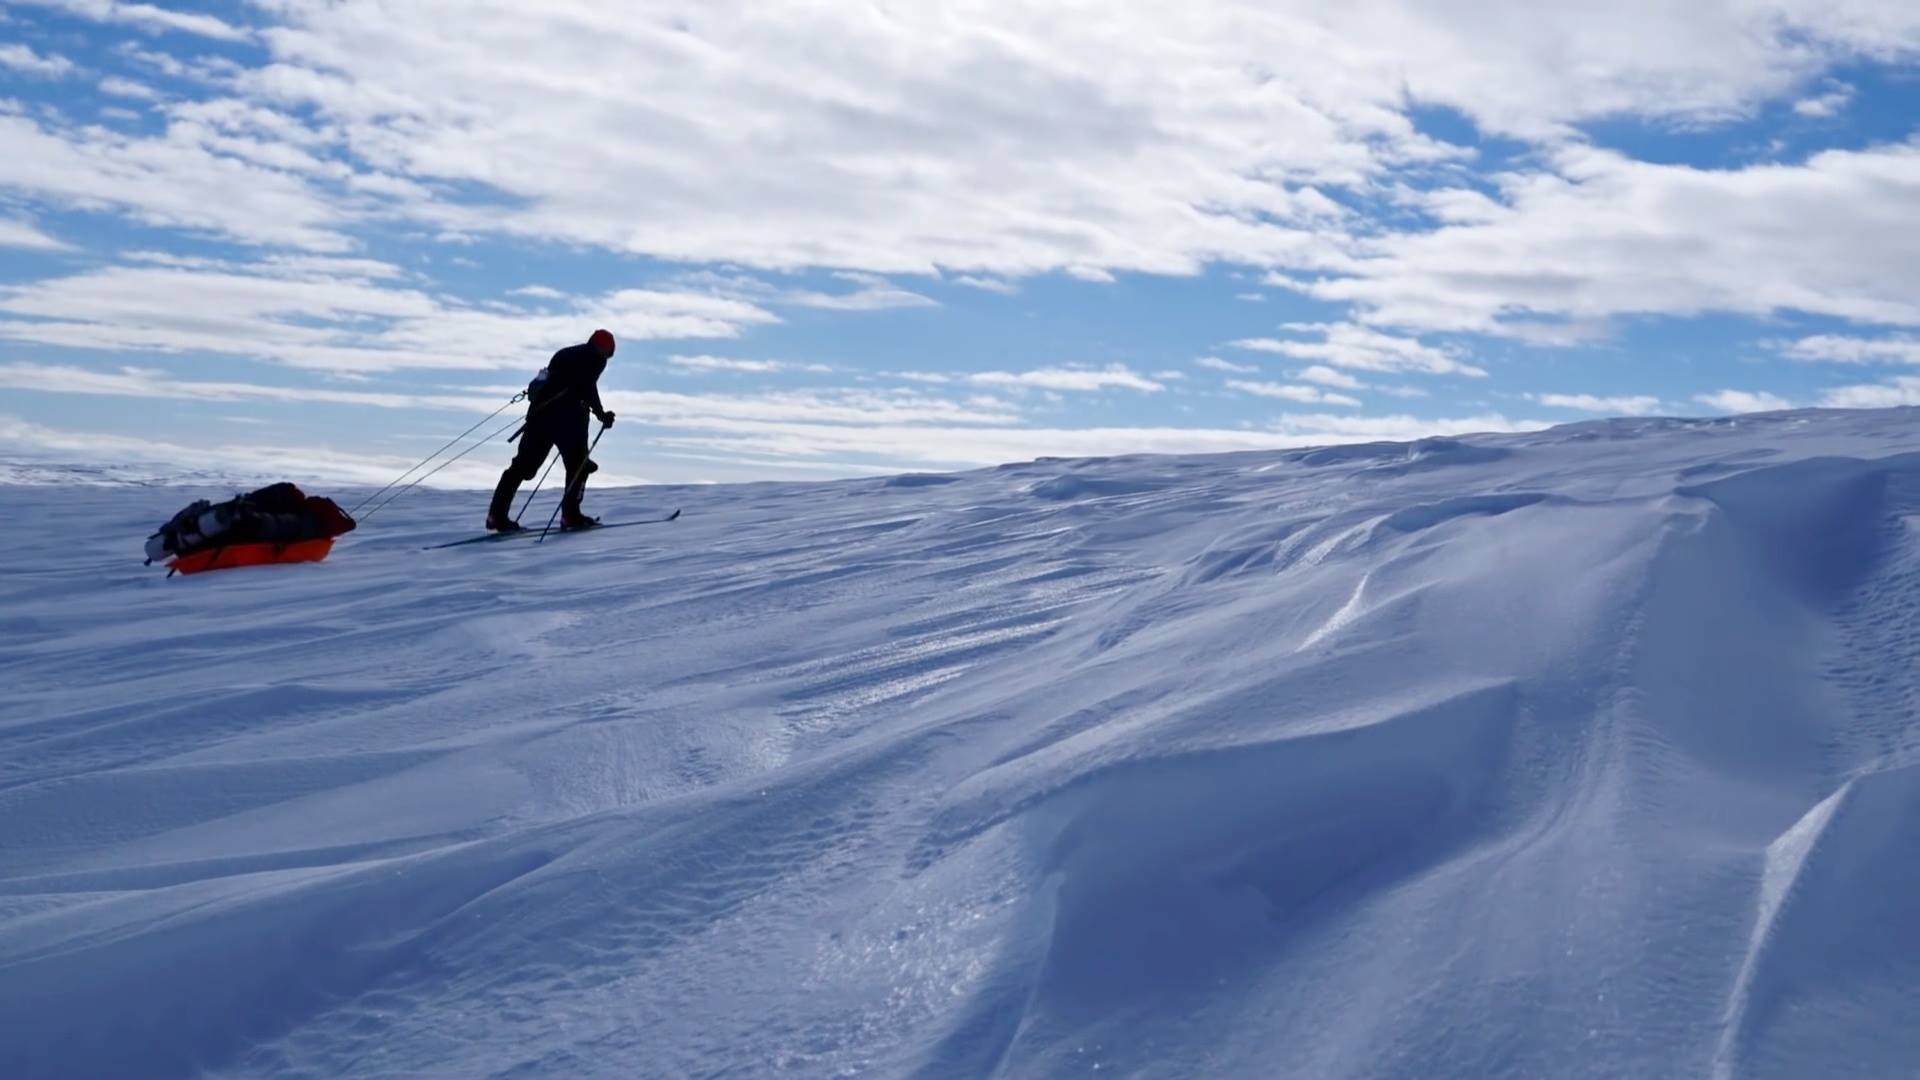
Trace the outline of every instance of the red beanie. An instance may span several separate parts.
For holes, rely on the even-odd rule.
[[[594,346],[605,355],[610,357],[614,354],[616,347],[613,335],[607,329],[597,329],[590,335],[589,344]]]

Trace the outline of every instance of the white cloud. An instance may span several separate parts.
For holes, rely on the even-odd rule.
[[[1304,381],[1340,389],[1357,390],[1366,388],[1366,384],[1353,376],[1322,365],[1314,365],[1299,371],[1296,377]]]
[[[46,234],[30,223],[0,218],[0,249],[10,248],[22,250],[61,251],[71,250],[71,246]]]
[[[1464,350],[1430,335],[1481,332],[1551,343],[1593,337],[1629,314],[1804,311],[1879,325],[1920,325],[1920,240],[1908,225],[1920,190],[1920,145],[1822,153],[1798,164],[1706,169],[1645,164],[1582,143],[1569,123],[1616,115],[1705,125],[1836,88],[1818,78],[1853,57],[1899,63],[1920,54],[1920,8],[1872,0],[1624,0],[1610,5],[1314,3],[1304,0],[1199,0],[1172,21],[1150,5],[1111,5],[1068,18],[1043,0],[974,5],[957,23],[951,5],[801,4],[505,5],[476,21],[454,0],[381,5],[275,0],[227,9],[283,24],[259,32],[264,67],[126,51],[147,70],[206,81],[224,98],[166,104],[163,134],[124,135],[20,103],[0,107],[0,190],[10,206],[54,204],[276,249],[347,253],[377,234],[528,238],[763,272],[752,283],[672,286],[577,298],[519,292],[566,308],[549,314],[448,300],[416,276],[269,264],[120,266],[0,290],[0,336],[64,347],[239,355],[350,374],[409,367],[519,367],[604,322],[625,338],[729,338],[791,306],[845,312],[931,305],[904,274],[1009,294],[1024,275],[1191,274],[1218,260],[1251,267],[1242,277],[1354,307],[1351,314],[1234,344],[1310,363],[1286,395],[1363,388],[1351,371],[1485,375]],[[1457,108],[1482,129],[1531,141],[1481,188],[1418,191],[1468,160],[1415,130],[1409,103]],[[110,0],[42,0],[87,19],[236,41],[257,35],[216,17]],[[1115,366],[974,375],[975,384],[1049,391],[1161,390],[1170,379]],[[1342,186],[1400,199],[1437,227],[1387,232],[1327,193]],[[1799,342],[1799,359],[1911,360],[1896,338],[1849,346]],[[840,283],[792,289],[774,270],[840,271]],[[57,246],[31,226],[0,223],[0,245]],[[0,62],[70,63],[3,45]],[[1213,358],[1199,365],[1246,375],[1257,369]]]
[[[1171,22],[1150,5],[1120,4],[1067,20],[1046,0],[1011,0],[972,8],[958,25],[947,5],[903,5],[879,20],[855,2],[753,7],[667,3],[497,7],[478,25],[455,0],[372,6],[283,0],[269,8],[287,23],[264,34],[275,62],[242,77],[247,94],[316,108],[375,168],[414,178],[483,183],[513,199],[481,208],[445,201],[416,209],[459,229],[542,237],[676,259],[920,274],[940,267],[985,280],[1054,270],[1102,281],[1115,272],[1190,273],[1212,260],[1323,271],[1349,260],[1330,230],[1348,213],[1309,185],[1369,183],[1394,170],[1465,156],[1418,133],[1405,114],[1409,100],[1458,108],[1485,129],[1557,145],[1581,119],[1630,115],[1712,123],[1783,96],[1847,57],[1893,60],[1915,53],[1920,15],[1885,0],[1636,0],[1579,9],[1497,0],[1469,5],[1325,4],[1302,0],[1210,0]],[[630,192],[646,192],[650,211],[644,226],[633,221]],[[595,43],[591,72],[577,63],[583,40]],[[457,19],[470,34],[443,33]]]
[[[646,422],[652,427],[668,429],[654,436],[656,445],[737,457],[748,454],[805,458],[867,455],[907,468],[983,466],[1043,457],[1081,457],[1136,453],[1202,453],[1294,447],[1313,437],[1280,433],[1198,428],[1031,428],[1027,427],[845,426],[799,422],[767,423],[648,416]]]
[[[342,157],[339,134],[285,112],[230,98],[170,102],[163,111],[169,123],[161,134],[130,133],[64,119],[54,110],[0,110],[0,188],[76,209],[120,212],[146,225],[209,233],[246,244],[341,252],[357,246],[349,232],[432,200],[432,190],[419,182],[351,164]],[[114,75],[101,84],[109,92],[152,96],[142,85]]]
[[[1016,295],[1019,291],[1019,285],[1003,279],[968,275],[961,275],[952,279],[954,284],[984,291],[994,292],[1004,295]]]
[[[176,78],[187,77],[194,73],[194,69],[184,61],[168,53],[145,49],[134,43],[128,42],[120,45],[114,50],[120,55],[136,63],[152,69],[164,75]]]
[[[170,400],[227,402],[253,400],[308,404],[339,404],[390,409],[410,408],[489,411],[505,399],[477,395],[427,395],[179,379],[159,370],[127,367],[109,371],[66,365],[14,363],[0,365],[0,387],[49,393],[114,396]]]
[[[877,21],[858,3],[788,6],[767,10],[665,4],[555,12],[536,5],[492,11],[480,38],[455,43],[442,29],[466,10],[451,2],[357,8],[289,0],[277,6],[290,25],[265,34],[276,62],[243,75],[240,89],[259,100],[317,109],[376,168],[409,177],[483,183],[512,197],[477,207],[445,201],[417,211],[460,230],[505,232],[670,258],[771,268],[836,267],[895,274],[947,269],[978,282],[1056,270],[1099,281],[1122,269],[1191,274],[1212,259],[1317,261],[1316,228],[1338,209],[1299,181],[1360,179],[1385,163],[1444,155],[1397,112],[1405,91],[1401,74],[1360,46],[1337,58],[1304,51],[1294,71],[1273,61],[1314,29],[1304,14],[1277,16],[1231,4],[1174,33],[1144,12],[1118,9],[1098,19],[1059,20],[1048,4],[1020,1],[973,12],[965,34],[937,6],[902,8]],[[579,42],[595,41],[593,71],[579,69]],[[632,217],[631,192],[647,192],[646,224]],[[1367,69],[1357,82],[1343,74],[1343,62]],[[1246,40],[1231,23],[1245,21],[1258,40]],[[831,40],[832,51],[794,45]],[[1107,56],[1092,68],[1076,57]]]
[[[1398,416],[1282,415],[1266,430],[1150,427],[1040,428],[1008,426],[1009,413],[967,409],[955,403],[850,396],[789,395],[752,398],[615,391],[606,396],[610,407],[649,426],[651,448],[732,462],[749,461],[761,469],[776,464],[828,464],[839,470],[979,466],[1040,457],[1077,457],[1137,453],[1196,453],[1283,448],[1464,433],[1528,430],[1541,425],[1491,415],[1433,419]],[[409,456],[355,455],[277,442],[175,444],[150,438],[61,430],[0,414],[0,445],[11,455],[157,463],[169,469],[211,468],[237,476],[379,484],[413,463]],[[489,487],[498,474],[499,459],[481,460],[478,454],[428,481],[438,487]]]
[[[603,385],[604,399],[616,409],[678,425],[716,421],[768,423],[797,422],[862,426],[900,424],[1005,424],[1019,416],[1012,404],[979,394],[960,402],[906,390],[839,389],[761,392],[754,394],[691,394],[622,390]],[[157,369],[124,367],[116,370],[98,370],[70,365],[0,363],[0,387],[37,392],[211,402],[264,401],[303,404],[335,404],[378,408],[490,412],[505,402],[515,387],[472,387],[438,395],[182,379]]]
[[[224,75],[231,98],[200,104],[278,117],[275,127],[244,131],[182,110],[166,137],[132,138],[48,121],[1,130],[0,187],[254,242],[345,250],[353,231],[398,216],[457,237],[495,232],[703,263],[915,274],[950,271],[962,285],[1007,290],[1019,276],[1052,271],[1103,281],[1120,271],[1190,274],[1217,260],[1264,268],[1273,284],[1359,305],[1367,323],[1417,330],[1485,330],[1550,341],[1600,331],[1612,314],[1796,308],[1862,319],[1912,311],[1890,283],[1913,278],[1912,244],[1887,225],[1912,205],[1910,153],[1900,147],[1821,155],[1803,165],[1708,171],[1630,162],[1572,141],[1569,123],[1623,115],[1709,124],[1785,98],[1850,57],[1892,62],[1920,54],[1920,11],[1883,0],[1630,0],[1576,11],[1508,0],[1463,5],[1207,0],[1171,24],[1148,5],[1117,5],[1069,20],[1044,0],[1011,0],[970,10],[962,25],[943,4],[904,6],[880,20],[856,2],[791,5],[504,5],[479,24],[457,0],[387,5],[281,0],[251,8],[271,61]],[[1533,140],[1548,153],[1501,177],[1495,196],[1462,187],[1418,196],[1443,229],[1372,234],[1322,188],[1393,189],[1403,172],[1467,157],[1417,132],[1408,102],[1455,107],[1484,129]],[[210,16],[111,0],[37,0],[89,19],[242,41],[255,33]],[[894,284],[843,293],[799,291],[782,302],[856,311],[933,302]],[[1880,236],[1857,268],[1839,257]],[[162,57],[162,71],[212,70]],[[590,39],[596,63],[583,70],[578,49]],[[646,220],[635,219],[633,192],[646,193]]]
[[[1858,364],[1881,363],[1920,364],[1920,337],[1898,335],[1876,338],[1867,338],[1838,335],[1814,335],[1784,344],[1780,349],[1785,355],[1800,360]]]
[[[556,300],[565,298],[565,294],[558,290],[550,287],[538,285],[527,285],[509,291],[509,295],[527,296],[538,299]]]
[[[247,68],[231,58],[215,55],[202,55],[190,58],[185,58],[161,51],[145,49],[135,42],[123,42],[113,50],[135,64],[171,78],[184,79],[223,88],[238,74]]]
[[[470,369],[536,367],[558,345],[582,340],[593,327],[608,326],[620,339],[735,338],[748,326],[778,321],[774,314],[742,301],[688,292],[629,289],[574,300],[565,312],[535,312],[465,307],[394,282],[397,269],[369,260],[290,256],[247,264],[144,262],[0,288],[0,338],[72,348],[231,355],[338,373],[362,373],[417,368]]]
[[[1634,416],[1653,415],[1661,410],[1662,402],[1658,397],[1647,395],[1598,396],[1589,394],[1544,393],[1527,395],[1529,399],[1546,406],[1607,415]]]
[[[1095,391],[1110,388],[1126,389],[1148,393],[1164,391],[1164,386],[1122,365],[1111,365],[1104,369],[1072,367],[1036,369],[1022,372],[993,371],[964,375],[966,381],[979,385],[1026,388],[1060,391]]]
[[[779,361],[737,359],[705,355],[672,355],[667,358],[667,362],[674,367],[689,371],[712,372],[718,371],[744,373],[771,373],[791,371],[801,371],[813,373],[825,373],[833,370],[830,366],[821,364],[795,364]]]
[[[0,115],[0,186],[83,208],[115,207],[145,224],[214,232],[239,241],[339,252],[353,246],[340,230],[349,223],[348,211],[318,197],[306,180],[279,170],[218,153],[200,143],[194,133],[178,130],[156,139],[125,135],[99,128],[69,129],[43,127],[38,121],[20,115]]]
[[[1796,101],[1793,107],[1794,112],[1801,116],[1813,119],[1829,118],[1839,114],[1852,102],[1855,92],[1855,87],[1845,84],[1839,84],[1819,96]]]
[[[1352,265],[1304,286],[1314,298],[1357,305],[1361,322],[1418,330],[1502,334],[1550,343],[1603,333],[1608,319],[1628,314],[1694,315],[1716,311],[1761,316],[1790,310],[1866,322],[1920,325],[1920,304],[1906,284],[1920,275],[1920,231],[1908,227],[1912,206],[1920,204],[1920,143],[1821,153],[1798,165],[1758,165],[1737,169],[1702,169],[1637,161],[1577,142],[1551,152],[1547,168],[1502,175],[1501,201],[1476,220],[1417,233],[1388,233],[1359,244]]]
[[[1195,366],[1212,370],[1240,374],[1250,374],[1255,373],[1259,370],[1256,366],[1239,364],[1213,356],[1205,356],[1194,361]]]
[[[865,274],[844,273],[836,276],[858,285],[857,290],[846,293],[828,293],[805,290],[790,290],[775,294],[772,299],[779,303],[826,310],[854,312],[937,306],[937,302],[928,297],[893,285],[882,278]]]
[[[1403,203],[1417,207],[1441,223],[1454,225],[1467,224],[1483,224],[1499,220],[1504,214],[1503,205],[1478,188],[1440,188],[1404,192],[1401,199]]]
[[[0,68],[42,77],[63,77],[76,71],[74,63],[62,56],[52,55],[42,56],[25,44],[0,45]]]
[[[383,484],[413,462],[401,458],[343,453],[325,447],[289,445],[280,441],[257,441],[239,444],[202,441],[186,444],[109,433],[56,428],[0,413],[0,448],[14,461],[108,462],[138,473],[143,465],[157,477],[177,476],[184,471],[204,471],[239,480],[293,480],[300,483]],[[477,486],[499,476],[499,464],[462,461],[427,482],[429,487]]]
[[[837,272],[832,277],[854,285],[850,291],[836,292],[786,287],[749,274],[698,271],[681,275],[676,281],[685,288],[771,306],[793,306],[833,311],[856,312],[939,306],[932,298],[895,286],[882,276],[857,272]]]
[[[20,4],[58,9],[71,14],[101,22],[127,25],[151,32],[175,31],[225,41],[244,41],[250,36],[247,32],[210,15],[174,11],[143,3],[125,3],[118,0],[14,0]]]
[[[160,95],[150,87],[120,76],[109,76],[99,81],[98,88],[101,93],[106,95],[141,100],[157,100]]]
[[[655,445],[736,458],[746,454],[808,458],[871,456],[903,467],[978,466],[1049,456],[1076,457],[1137,453],[1204,453],[1258,449],[1276,449],[1388,439],[1410,439],[1436,435],[1532,430],[1545,425],[1493,415],[1429,419],[1401,416],[1282,415],[1267,431],[1169,427],[1064,429],[993,426],[847,425],[743,416],[714,416],[703,411],[703,400],[609,401],[622,415],[635,414],[656,430]]]
[[[1779,411],[1794,408],[1791,401],[1771,393],[1726,389],[1709,394],[1695,395],[1695,401],[1723,412],[1732,413],[1749,413]]]
[[[1275,430],[1306,440],[1305,445],[1345,443],[1359,441],[1408,441],[1425,437],[1489,433],[1507,433],[1540,430],[1550,425],[1540,421],[1510,419],[1497,413],[1451,418],[1421,418],[1408,415],[1364,416],[1329,414],[1285,414],[1274,424]]]
[[[1304,295],[1306,295],[1311,286],[1311,281],[1289,274],[1278,271],[1269,271],[1261,277],[1261,284],[1266,286]]]
[[[1333,393],[1312,386],[1241,380],[1228,380],[1225,385],[1229,388],[1247,394],[1293,401],[1308,404],[1325,404],[1358,408],[1363,402],[1350,396]]]
[[[756,425],[802,424],[866,427],[912,424],[1006,424],[1019,415],[1014,406],[993,398],[977,397],[956,401],[909,390],[880,391],[847,389],[768,391],[752,394],[684,394],[655,391],[609,390],[603,387],[603,400],[618,412],[643,417],[648,424],[716,430],[747,430]]]
[[[152,464],[160,476],[177,475],[184,470],[208,470],[235,478],[371,485],[383,484],[413,464],[413,459],[389,455],[344,453],[322,446],[302,446],[279,440],[258,440],[237,444],[197,441],[187,444],[94,431],[59,429],[0,413],[0,445],[11,459],[44,460],[56,455],[69,460]],[[477,461],[477,456],[458,462],[425,482],[431,487],[490,487],[499,475],[499,461]]]
[[[1920,405],[1920,376],[1899,376],[1878,384],[1844,386],[1827,390],[1822,397],[1822,405],[1833,408],[1881,408]]]
[[[1415,339],[1399,337],[1352,323],[1326,324],[1296,323],[1284,327],[1291,332],[1319,334],[1321,341],[1297,341],[1268,338],[1240,339],[1229,343],[1232,347],[1278,354],[1300,359],[1315,360],[1337,367],[1380,372],[1404,371],[1483,377],[1486,371],[1462,361],[1455,350],[1427,345]]]

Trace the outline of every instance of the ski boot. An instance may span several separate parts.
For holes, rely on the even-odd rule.
[[[485,526],[489,532],[510,533],[523,531],[524,527],[517,522],[503,515],[489,513],[486,519]]]

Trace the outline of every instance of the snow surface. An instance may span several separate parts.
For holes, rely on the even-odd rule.
[[[421,552],[475,528],[481,496],[419,492],[343,540],[330,562],[170,579],[138,563],[142,538],[200,489],[0,488],[0,679],[0,1076],[854,1076],[1769,1077],[1914,1075],[1920,1049],[1920,416],[1896,411],[1588,424],[1529,435],[1235,455],[1034,462],[954,476],[596,492],[589,506],[615,520],[686,508],[672,525]]]

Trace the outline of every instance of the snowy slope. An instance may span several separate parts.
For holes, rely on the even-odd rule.
[[[420,545],[473,530],[477,497],[420,493],[344,540],[331,562],[166,580],[137,562],[141,539],[195,491],[0,487],[0,680],[0,1076],[1052,1076],[1894,1076],[1920,1065],[1920,417],[1901,411],[1581,425],[1533,435],[1264,454],[1035,462],[956,476],[598,492],[589,505],[613,520],[684,506],[675,524],[423,553]]]

